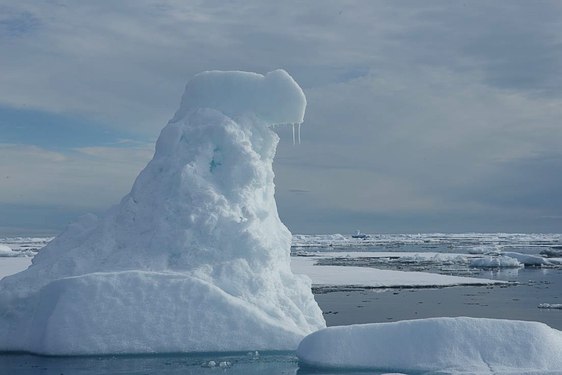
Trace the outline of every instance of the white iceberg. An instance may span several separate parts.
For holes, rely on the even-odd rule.
[[[264,75],[241,72],[207,72],[199,74],[187,84],[180,109],[160,134],[153,158],[137,178],[131,191],[120,203],[99,219],[92,215],[86,215],[41,250],[27,270],[0,281],[0,351],[22,351],[55,355],[82,354],[194,352],[253,350],[294,350],[304,336],[326,325],[322,314],[312,295],[310,278],[292,273],[290,267],[291,234],[279,219],[275,200],[272,163],[279,138],[269,127],[279,123],[302,123],[306,104],[302,90],[285,71],[277,70]]]
[[[385,323],[331,327],[315,332],[303,339],[297,351],[300,362],[307,366],[347,369],[373,369],[389,371],[488,374],[560,373],[562,366],[562,332],[551,328],[543,323],[463,317],[464,318],[437,318]]]

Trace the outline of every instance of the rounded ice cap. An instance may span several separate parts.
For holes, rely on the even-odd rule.
[[[280,69],[269,72],[265,75],[254,73],[238,71],[208,71],[197,74],[187,83],[181,102],[181,106],[171,121],[175,122],[181,120],[189,111],[199,108],[211,108],[219,111],[232,118],[248,115],[253,115],[269,125],[295,123],[302,123],[306,106],[306,98],[301,88],[285,70]]]

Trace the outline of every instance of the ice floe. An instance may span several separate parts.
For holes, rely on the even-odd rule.
[[[460,317],[462,318],[435,318],[396,322],[331,327],[315,332],[303,339],[297,350],[297,355],[303,365],[344,369],[375,369],[384,371],[426,372],[480,374],[519,374],[532,373],[536,374],[559,373],[562,368],[562,333],[542,323],[533,322]]]
[[[312,280],[313,285],[317,288],[322,288],[327,289],[348,287],[355,288],[383,288],[406,287],[437,287],[463,285],[479,285],[506,284],[502,281],[479,278],[452,276],[423,272],[409,272],[389,270],[384,270],[367,267],[316,265],[318,258],[310,257],[293,257],[291,260],[291,267],[294,273],[308,275]]]

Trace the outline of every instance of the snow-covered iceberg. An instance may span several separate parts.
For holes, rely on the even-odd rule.
[[[562,368],[562,333],[542,323],[532,322],[475,318],[434,318],[391,323],[384,323],[331,327],[315,332],[303,339],[296,352],[302,364],[312,366],[345,369],[373,369],[392,371],[485,374],[521,374],[532,373],[536,374],[559,373]]]
[[[275,203],[272,163],[279,138],[270,128],[275,124],[302,123],[307,100],[301,89],[285,71],[277,70],[264,75],[241,72],[203,72],[187,84],[180,108],[160,134],[153,158],[137,178],[131,192],[101,218],[88,214],[42,249],[27,270],[0,281],[0,351],[23,351],[46,354],[74,354],[188,352],[255,350],[294,350],[305,335],[326,326],[322,314],[312,295],[310,281],[306,276],[294,275],[290,268],[291,233],[280,221]]]

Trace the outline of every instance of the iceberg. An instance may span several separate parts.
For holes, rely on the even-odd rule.
[[[304,366],[344,369],[368,369],[388,371],[488,374],[560,373],[562,366],[562,332],[554,329],[542,323],[519,321],[460,317],[462,318],[435,318],[395,322],[331,327],[320,330],[304,338],[297,350],[297,355]]]
[[[18,351],[54,355],[244,351],[251,350],[294,350],[304,336],[326,326],[322,313],[313,297],[309,277],[293,274],[290,268],[291,234],[279,219],[274,194],[274,176],[272,164],[279,138],[271,128],[277,124],[302,124],[306,105],[304,93],[295,81],[282,69],[263,75],[244,72],[206,72],[196,75],[187,85],[178,111],[159,136],[153,158],[139,175],[129,193],[103,216],[85,215],[36,254],[30,268],[0,281],[0,351]]]

